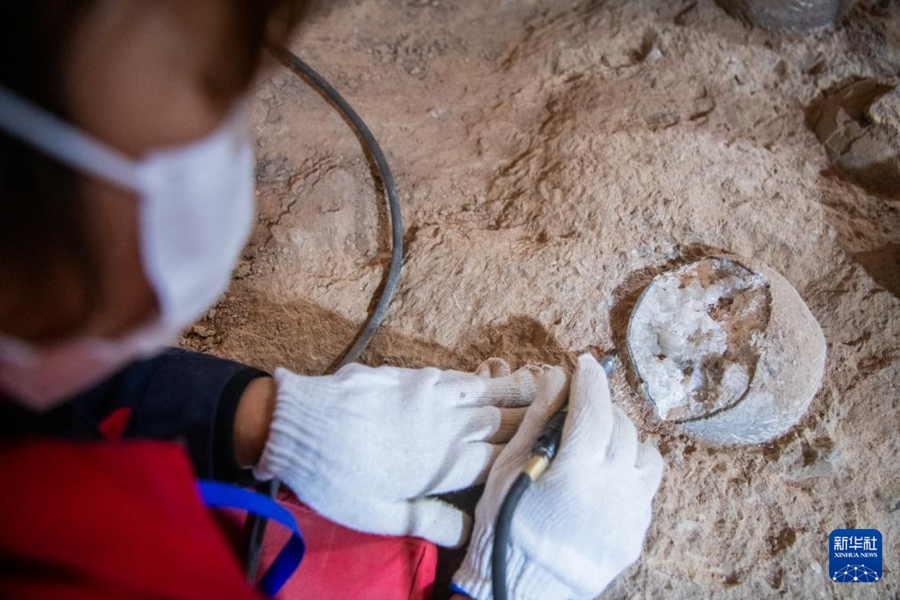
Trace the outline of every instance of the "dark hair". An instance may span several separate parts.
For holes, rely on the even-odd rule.
[[[48,274],[59,272],[61,266],[74,270],[83,290],[82,314],[74,319],[82,323],[97,300],[100,281],[96,262],[87,240],[79,174],[67,166],[0,131],[0,284],[14,300],[11,313],[2,315],[5,322],[14,322],[34,312],[36,303],[44,303],[43,310],[53,310],[55,300],[48,292]],[[65,51],[79,22],[97,3],[91,0],[43,0],[39,2],[0,2],[0,84],[29,99],[66,120],[70,120],[61,73]],[[216,88],[211,91],[220,99],[234,98],[248,88],[259,65],[266,40],[283,42],[300,19],[308,3],[295,0],[231,0],[230,6],[234,11],[234,47],[242,49],[230,62],[231,70],[227,79],[208,83]]]
[[[46,275],[62,262],[75,269],[86,293],[97,288],[97,272],[85,238],[77,175],[68,167],[25,144],[18,142],[0,131],[0,275],[7,292],[15,300],[9,320],[14,322],[33,311],[33,301],[53,303],[42,291]],[[68,117],[62,89],[61,66],[63,51],[78,20],[90,6],[90,2],[71,2],[52,1],[45,3],[0,3],[0,21],[3,25],[3,34],[0,38],[0,83],[64,118]],[[85,309],[80,317],[86,317],[88,302],[82,302]]]

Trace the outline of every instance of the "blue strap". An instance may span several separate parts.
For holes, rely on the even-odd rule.
[[[211,508],[238,508],[280,523],[290,529],[292,536],[260,580],[257,587],[270,598],[276,594],[298,567],[305,553],[305,544],[298,526],[293,516],[284,508],[267,496],[224,483],[207,480],[200,480],[197,485],[205,503]]]
[[[472,598],[470,594],[455,583],[451,583],[448,589],[452,592],[456,594],[461,594],[467,597]]]

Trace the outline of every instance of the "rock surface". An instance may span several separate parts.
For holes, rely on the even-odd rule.
[[[820,387],[826,360],[826,342],[819,324],[789,282],[777,272],[754,260],[738,257],[730,257],[765,279],[770,298],[768,320],[764,332],[754,340],[754,347],[759,357],[746,393],[734,406],[708,417],[684,423],[684,430],[705,440],[721,444],[742,444],[768,442],[788,431],[802,418]]]
[[[604,593],[604,598],[890,598],[900,593],[900,444],[896,443],[900,390],[900,291],[893,266],[900,256],[900,205],[828,174],[828,154],[805,123],[804,108],[830,90],[864,77],[900,84],[900,3],[863,2],[837,30],[787,38],[741,25],[710,1],[439,1],[424,3],[355,0],[331,3],[300,30],[292,48],[329,79],[367,121],[391,160],[403,203],[407,250],[400,291],[365,360],[369,363],[471,369],[494,354],[517,366],[531,361],[570,364],[577,352],[620,349],[635,293],[676,260],[717,251],[755,258],[786,276],[823,328],[829,356],[821,388],[798,425],[774,443],[733,449],[709,446],[658,422],[639,393],[621,376],[613,376],[613,397],[635,421],[643,439],[658,445],[667,463],[643,557]],[[258,221],[237,280],[204,324],[212,335],[189,334],[184,344],[269,368],[282,365],[304,373],[320,373],[346,348],[366,314],[388,260],[387,217],[356,139],[334,110],[292,74],[278,68],[261,83],[253,109],[258,161]],[[827,534],[840,527],[878,527],[885,537],[885,578],[875,586],[832,584],[827,574]]]
[[[853,0],[717,0],[718,3],[730,13],[755,25],[776,30],[807,31],[832,26],[852,8]]]
[[[746,398],[760,363],[767,364],[767,357],[761,357],[761,351],[779,349],[766,343],[770,325],[781,327],[794,325],[771,321],[771,283],[759,273],[748,269],[739,257],[714,256],[704,258],[656,276],[642,293],[629,321],[627,337],[628,362],[634,369],[642,389],[661,419],[677,422],[707,418],[732,407]],[[743,429],[732,430],[732,441],[740,443]],[[782,431],[794,425],[801,414],[798,410],[797,416],[784,424]],[[803,410],[811,398],[805,397]],[[825,353],[823,339],[820,352]]]
[[[825,98],[816,112],[814,132],[825,147],[829,157],[838,170],[863,187],[877,193],[900,199],[900,88],[876,80],[864,79],[841,88]]]

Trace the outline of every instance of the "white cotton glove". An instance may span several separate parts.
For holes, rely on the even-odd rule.
[[[548,370],[540,377],[538,394],[521,427],[496,462],[488,478],[485,492],[476,508],[475,527],[466,558],[453,579],[456,586],[478,600],[491,600],[491,558],[495,521],[504,496],[530,456],[530,450],[547,420],[568,397],[569,403],[560,449],[548,471],[525,491],[512,520],[510,545],[507,556],[507,587],[511,600],[540,600],[586,599],[596,597],[618,574],[640,557],[644,537],[651,520],[651,502],[662,478],[663,462],[656,449],[638,442],[635,427],[619,408],[611,404],[607,377],[602,367],[589,355],[580,356],[569,392],[565,375],[559,370]]]
[[[472,520],[460,510],[431,496],[483,483],[493,462],[516,431],[536,393],[538,369],[522,369],[510,374],[508,365],[499,359],[488,359],[475,374],[435,369],[372,368],[357,364],[347,365],[332,376],[306,377],[281,369],[276,369],[277,398],[269,436],[260,461],[253,471],[257,479],[280,478],[295,492],[299,499],[327,518],[351,528],[376,534],[420,536],[442,546],[460,547],[468,535]]]

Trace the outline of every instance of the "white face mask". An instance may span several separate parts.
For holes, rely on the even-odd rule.
[[[253,217],[254,160],[244,110],[238,110],[208,138],[182,146],[153,151],[136,162],[28,101],[0,86],[0,129],[72,167],[135,192],[139,198],[139,242],[144,271],[155,292],[159,308],[158,317],[118,339],[79,338],[39,347],[0,334],[0,390],[34,409],[45,409],[96,383],[131,360],[153,354],[176,337],[182,329],[208,308],[227,287],[232,269],[247,238]]]

